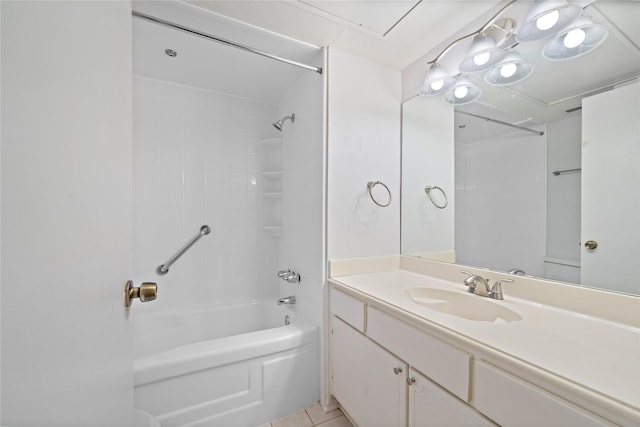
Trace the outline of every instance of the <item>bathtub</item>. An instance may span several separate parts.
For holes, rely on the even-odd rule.
[[[314,403],[319,399],[318,336],[317,328],[294,316],[291,307],[277,306],[274,301],[252,302],[229,305],[199,308],[180,313],[167,313],[145,316],[134,320],[134,398],[135,406],[155,416],[163,426],[255,426],[294,412]],[[285,316],[291,324],[285,325]]]

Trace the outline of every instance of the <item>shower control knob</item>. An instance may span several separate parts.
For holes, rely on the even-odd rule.
[[[597,248],[598,244],[597,242],[592,240],[588,240],[584,245],[586,249],[593,250]]]
[[[125,295],[125,307],[129,308],[132,304],[135,298],[139,298],[141,302],[146,302],[155,300],[157,297],[157,284],[152,282],[144,282],[138,287],[133,287],[133,281],[129,280],[125,283],[124,293]]]

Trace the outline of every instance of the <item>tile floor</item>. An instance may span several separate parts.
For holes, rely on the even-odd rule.
[[[339,408],[336,401],[332,399],[328,407],[326,414],[319,402],[307,408],[268,423],[264,424],[258,427],[349,427],[354,427]]]

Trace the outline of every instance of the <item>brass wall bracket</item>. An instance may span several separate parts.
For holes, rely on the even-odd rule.
[[[157,284],[152,282],[144,282],[138,287],[134,287],[132,280],[128,280],[125,284],[124,289],[124,303],[127,308],[131,306],[135,298],[139,298],[141,302],[146,302],[154,300],[157,298]]]

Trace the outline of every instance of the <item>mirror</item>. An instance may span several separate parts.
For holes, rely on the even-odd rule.
[[[540,53],[547,40],[518,45],[517,51],[533,64],[534,74],[516,85],[496,87],[484,83],[484,72],[469,76],[483,93],[475,103],[454,107],[444,102],[440,96],[418,96],[405,101],[402,108],[402,170],[401,249],[404,254],[516,274],[522,274],[630,294],[640,294],[640,106],[640,29],[640,2],[598,1],[585,6],[583,15],[606,27],[610,35],[601,46],[585,55],[568,61],[552,62],[544,59]],[[454,48],[447,56],[456,56]]]

